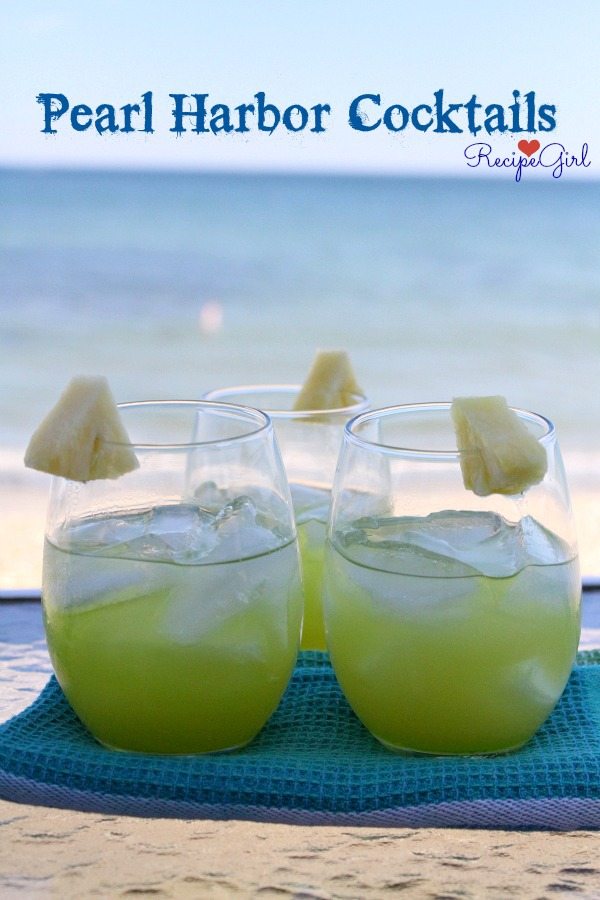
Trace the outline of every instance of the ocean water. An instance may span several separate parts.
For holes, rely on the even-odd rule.
[[[375,404],[451,399],[454,395],[501,393],[514,405],[528,407],[553,418],[573,469],[594,477],[600,433],[600,182],[515,183],[512,179],[451,179],[270,175],[0,170],[0,486],[17,488],[27,482],[21,466],[21,453],[34,427],[73,374],[106,374],[118,400],[198,397],[207,389],[233,383],[302,381],[317,346],[349,349],[359,382]]]

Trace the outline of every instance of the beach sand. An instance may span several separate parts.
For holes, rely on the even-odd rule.
[[[223,822],[140,819],[32,807],[0,801],[0,896],[5,900],[15,897],[112,897],[217,898],[246,897],[328,900],[335,898],[383,898],[400,894],[405,897],[450,900],[462,898],[519,898],[523,900],[549,900],[563,893],[574,898],[600,898],[600,837],[594,832],[563,833],[414,829],[372,829],[292,826],[232,821]]]

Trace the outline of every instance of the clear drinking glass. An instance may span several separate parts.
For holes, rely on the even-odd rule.
[[[356,395],[352,404],[347,407],[329,410],[293,410],[294,403],[301,389],[301,385],[251,385],[218,389],[205,394],[208,400],[250,405],[267,413],[273,422],[291,489],[301,556],[305,602],[301,644],[302,649],[326,649],[322,607],[322,582],[325,536],[333,479],[342,439],[344,425],[355,415],[368,408],[368,401],[364,396]]]
[[[333,492],[325,570],[325,616],[328,645],[336,675],[351,706],[372,734],[390,749],[440,754],[471,754],[506,751],[523,745],[546,719],[562,694],[575,658],[580,632],[580,578],[568,493],[554,426],[544,417],[521,410],[514,410],[547,451],[548,471],[542,482],[529,488],[523,495],[479,497],[464,488],[448,402],[384,408],[360,415],[347,425]]]
[[[43,606],[48,645],[56,675],[72,707],[94,736],[108,747],[144,752],[190,754],[230,749],[246,744],[256,735],[278,704],[295,664],[302,617],[302,594],[296,536],[289,489],[269,418],[258,410],[205,402],[145,402],[120,404],[120,412],[140,467],[116,479],[78,483],[55,477],[50,500],[43,569]]]

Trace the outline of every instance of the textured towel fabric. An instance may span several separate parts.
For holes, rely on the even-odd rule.
[[[33,706],[0,727],[0,797],[21,802],[132,815],[247,819],[301,823],[563,829],[600,827],[600,654],[596,651],[581,655],[561,701],[547,723],[521,751],[488,757],[429,757],[392,754],[377,743],[353,715],[338,686],[326,653],[302,652],[290,684],[277,712],[252,744],[237,752],[194,757],[166,757],[108,751],[94,741],[73,713],[53,677]]]

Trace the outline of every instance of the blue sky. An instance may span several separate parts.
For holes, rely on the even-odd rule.
[[[250,3],[233,0],[216,3],[59,0],[26,0],[17,4],[3,3],[0,12],[0,83],[2,87],[2,124],[0,128],[0,165],[159,167],[205,169],[271,169],[465,173],[463,151],[471,136],[387,132],[382,128],[367,134],[354,133],[347,123],[347,105],[362,92],[381,93],[384,105],[400,103],[408,107],[432,102],[433,92],[443,87],[447,100],[465,103],[475,92],[484,103],[510,104],[513,90],[536,91],[539,102],[556,104],[558,126],[552,137],[576,152],[586,140],[592,152],[600,144],[599,101],[600,4],[577,2],[423,2],[419,3],[312,0]],[[326,134],[186,135],[178,139],[170,132],[171,93],[209,93],[211,102],[233,106],[251,101],[259,89],[276,105],[330,103],[333,109]],[[93,130],[76,134],[63,118],[56,136],[41,135],[42,109],[34,100],[39,92],[63,92],[72,104],[137,103],[142,93],[151,90],[154,96],[155,134],[99,135]],[[515,149],[515,137],[506,135],[492,140],[500,154]]]

